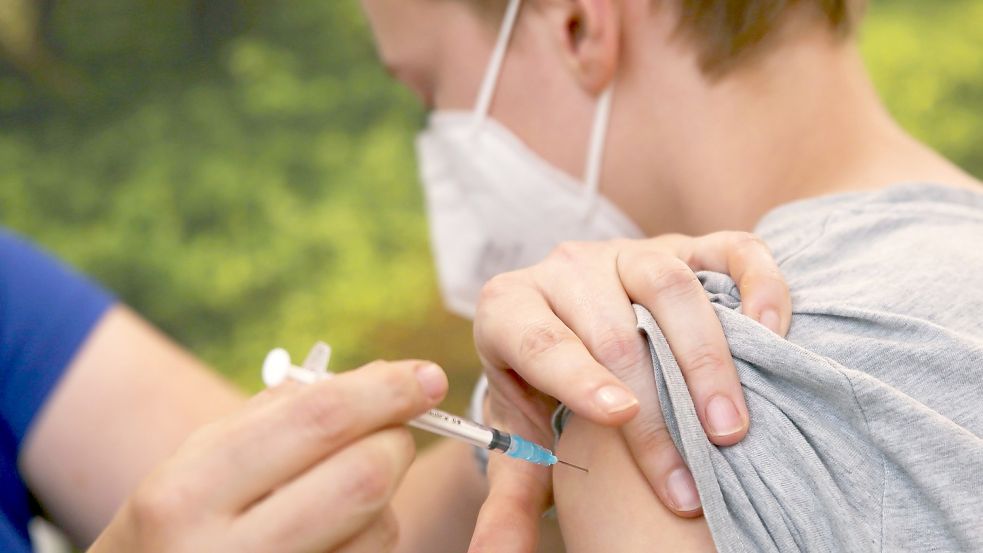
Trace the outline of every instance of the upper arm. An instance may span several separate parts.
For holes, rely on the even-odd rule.
[[[619,430],[597,426],[574,415],[568,422],[556,450],[557,457],[590,468],[588,474],[558,465],[554,467],[554,494],[561,529],[569,553],[607,551],[623,553],[653,553],[657,551],[715,551],[705,518],[685,519],[677,517],[660,502],[636,464]]]
[[[171,453],[192,430],[235,409],[243,400],[242,395],[124,306],[115,306],[101,318],[83,343],[31,426],[20,453],[19,468],[30,489],[57,522],[80,544],[90,543],[107,524],[118,507],[150,469]]]

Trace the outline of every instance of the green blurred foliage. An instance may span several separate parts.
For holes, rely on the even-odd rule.
[[[862,36],[862,49],[875,82],[892,113],[905,128],[977,177],[983,176],[983,2],[976,0],[948,0],[940,2],[928,2],[921,0],[874,0]]]
[[[352,367],[376,358],[432,358],[452,370],[452,408],[460,409],[476,368],[468,324],[444,313],[438,301],[412,152],[412,138],[422,119],[419,106],[378,67],[368,30],[355,1],[239,2],[235,0],[77,0],[49,2],[42,34],[67,72],[60,87],[45,86],[22,67],[0,66],[0,221],[44,245],[116,291],[121,298],[249,391],[259,388],[258,367],[266,351],[279,344],[301,358],[313,340],[324,339],[335,347],[334,368]],[[979,176],[983,170],[983,2],[886,0],[874,4],[864,31],[863,51],[891,109],[909,129]]]
[[[412,97],[393,84],[377,64],[369,34],[356,2],[311,1],[250,3],[220,2],[205,14],[191,1],[90,0],[58,3],[50,16],[51,34],[62,58],[86,78],[79,97],[56,98],[20,75],[9,71],[0,79],[0,221],[28,235],[104,283],[160,327],[250,391],[260,387],[258,368],[267,350],[280,344],[301,359],[315,339],[323,339],[335,346],[334,368],[353,367],[376,358],[430,357],[461,373],[458,389],[468,389],[475,367],[468,325],[444,313],[437,297],[411,143],[422,116]]]

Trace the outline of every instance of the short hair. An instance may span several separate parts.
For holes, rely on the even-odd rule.
[[[678,4],[680,18],[677,31],[693,39],[699,53],[699,62],[705,73],[719,76],[766,49],[766,43],[783,23],[793,8],[801,8],[802,15],[817,19],[838,37],[845,38],[851,36],[859,25],[866,7],[866,0],[675,0]]]
[[[719,76],[767,49],[767,43],[796,10],[795,14],[810,17],[825,25],[836,37],[847,38],[853,34],[862,19],[868,0],[669,0],[679,13],[677,33],[692,40],[699,53],[699,63],[704,72],[712,76]],[[468,0],[491,20],[500,22],[507,0]],[[658,7],[663,0],[652,0],[654,6]]]

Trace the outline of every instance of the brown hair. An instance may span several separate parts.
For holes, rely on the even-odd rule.
[[[710,75],[720,75],[758,52],[763,43],[773,35],[793,8],[803,8],[795,12],[818,19],[839,37],[846,37],[851,35],[860,22],[867,0],[677,0],[680,11],[679,32],[693,38],[699,51],[701,67]]]
[[[677,30],[680,35],[693,40],[699,52],[699,60],[703,71],[712,76],[719,76],[766,49],[766,44],[791,15],[810,17],[825,25],[837,36],[846,38],[851,35],[859,24],[868,0],[669,0],[678,10],[680,19]],[[477,6],[483,15],[493,21],[500,22],[507,0],[468,0]],[[667,0],[652,0],[656,7]]]

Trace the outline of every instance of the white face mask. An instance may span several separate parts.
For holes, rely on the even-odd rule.
[[[644,237],[642,231],[620,210],[597,192],[611,100],[610,88],[599,99],[592,132],[583,184],[545,161],[506,128],[487,116],[494,90],[518,11],[520,0],[511,0],[482,87],[474,112],[439,111],[431,114],[428,126],[417,138],[418,161],[426,195],[432,245],[443,297],[448,309],[463,316],[473,317],[480,289],[486,281],[497,274],[535,264],[562,241]]]

